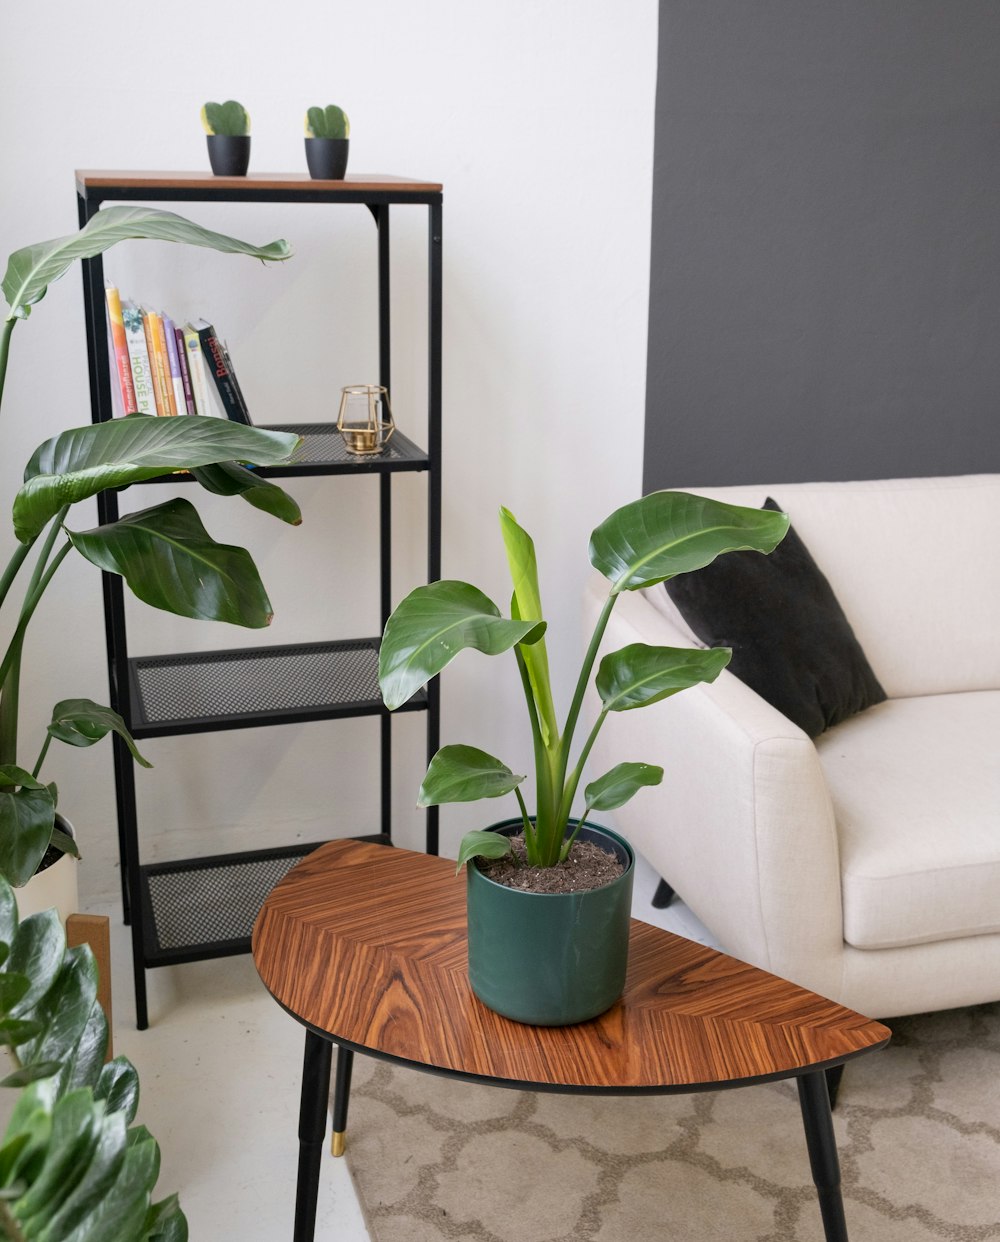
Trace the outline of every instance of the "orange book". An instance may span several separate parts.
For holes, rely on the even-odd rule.
[[[157,413],[162,416],[174,416],[177,412],[172,388],[162,320],[159,315],[152,311],[145,311],[145,322],[153,372]]]
[[[119,290],[115,287],[108,285],[105,290],[111,337],[111,361],[115,370],[122,399],[123,411],[125,415],[136,413],[138,409],[122,312]]]

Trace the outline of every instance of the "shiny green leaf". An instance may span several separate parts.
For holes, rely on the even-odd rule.
[[[31,1019],[35,1007],[52,985],[60,970],[66,946],[65,935],[55,910],[50,909],[25,918],[20,924],[14,938],[8,963],[9,970],[26,976],[30,981],[29,992],[11,1009],[11,1016]]]
[[[629,801],[640,788],[658,785],[662,780],[664,768],[654,765],[631,762],[624,762],[617,765],[602,777],[586,786],[584,794],[588,810],[599,810],[604,811],[616,809]]]
[[[53,1079],[62,1068],[61,1062],[51,1061],[49,1062],[38,1062],[22,1067],[8,1075],[0,1082],[0,1086],[11,1087],[24,1087],[37,1081]]]
[[[379,653],[379,681],[384,703],[391,710],[400,706],[439,672],[462,650],[471,648],[489,655],[501,654],[522,642],[533,643],[544,633],[545,623],[502,619],[496,605],[478,589],[464,582],[445,580],[417,588],[398,605],[386,624]]]
[[[220,462],[211,465],[193,468],[190,473],[205,489],[215,494],[226,496],[240,495],[252,506],[293,526],[301,525],[302,519],[301,511],[296,501],[281,488],[248,468],[235,462]]]
[[[149,768],[153,765],[141,756],[121,716],[110,708],[98,704],[86,698],[62,700],[55,705],[48,731],[53,738],[77,747],[88,747],[102,739],[111,731],[122,737],[132,756],[143,767]]]
[[[43,298],[51,282],[62,276],[75,260],[97,256],[124,239],[149,239],[183,243],[210,248],[221,252],[242,254],[268,261],[280,261],[290,257],[291,250],[283,239],[259,247],[204,228],[175,213],[147,207],[119,205],[107,207],[100,211],[78,232],[23,248],[10,255],[1,289],[11,309],[8,318],[27,318],[31,306]]]
[[[97,1082],[94,1088],[95,1099],[104,1100],[109,1111],[121,1112],[125,1117],[126,1123],[130,1125],[134,1119],[139,1102],[139,1079],[135,1068],[127,1058],[119,1056],[103,1065]]]
[[[30,982],[26,975],[10,971],[1,971],[0,976],[0,1012],[6,1014],[28,993]]]
[[[18,1055],[23,1063],[50,1060],[64,1060],[69,1058],[84,1033],[97,997],[98,973],[96,961],[88,945],[67,949],[59,970],[51,986],[33,1008],[32,1019],[40,1024],[40,1030],[34,1037],[19,1046]]]
[[[0,943],[9,947],[13,940],[18,924],[18,913],[16,899],[9,883],[0,874]],[[6,960],[6,955],[0,961]]]
[[[41,1023],[33,1019],[22,1019],[5,1017],[0,1022],[0,1044],[10,1047],[17,1047],[37,1035],[41,1029]],[[28,990],[26,986],[16,1000],[11,1001],[11,1008],[22,998]],[[25,976],[14,976],[20,979],[25,979],[25,984],[29,983]]]
[[[174,1194],[151,1206],[144,1223],[142,1236],[145,1242],[188,1242],[188,1227],[187,1222],[180,1208],[178,1196]]]
[[[33,539],[62,508],[111,487],[121,487],[184,469],[237,459],[267,466],[285,460],[301,441],[296,435],[253,428],[224,419],[196,415],[171,418],[136,414],[102,423],[70,429],[41,444],[26,466],[24,484],[15,497],[13,509],[15,535],[23,542]]]
[[[475,857],[500,858],[505,856],[511,852],[510,838],[494,832],[476,830],[468,833],[461,839],[456,866],[456,873],[471,859]]]
[[[727,504],[685,492],[663,491],[650,494],[617,510],[592,532],[589,560],[612,584],[612,594],[642,588],[705,566],[722,553],[737,550],[754,550],[768,554],[781,540],[789,528],[787,514]]]
[[[510,792],[526,778],[522,775],[516,775],[501,761],[483,751],[473,747],[459,744],[443,747],[433,757],[419,791],[418,806],[425,807],[447,803],[475,801],[484,798],[498,797]]]
[[[714,681],[732,657],[730,648],[692,649],[655,647],[642,644],[633,644],[605,656],[598,669],[596,683],[605,711],[625,711],[652,704],[699,683]]]
[[[21,887],[33,876],[49,844],[54,824],[55,806],[51,792],[24,770],[12,765],[0,767],[0,837],[0,874],[14,887]]]
[[[271,606],[251,557],[245,549],[216,543],[207,533],[193,505],[181,498],[122,518],[117,522],[83,532],[68,532],[72,542],[82,555],[100,568],[123,576],[135,595],[148,604],[182,616],[227,622],[252,628],[266,627],[272,619]]]

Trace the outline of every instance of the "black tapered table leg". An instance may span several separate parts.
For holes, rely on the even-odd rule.
[[[307,1029],[305,1041],[299,1123],[299,1156],[293,1238],[293,1242],[313,1242],[317,1207],[320,1165],[328,1111],[332,1053],[332,1043]]]
[[[798,1077],[797,1084],[813,1179],[817,1189],[826,1242],[849,1242],[843,1208],[839,1161],[833,1129],[829,1092],[825,1072],[819,1071]]]
[[[344,1154],[350,1089],[354,1055],[353,1051],[338,1045],[334,1095],[332,1126],[332,1154],[337,1157]]]

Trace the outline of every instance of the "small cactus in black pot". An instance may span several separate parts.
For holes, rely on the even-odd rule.
[[[246,174],[249,162],[250,144],[250,120],[246,109],[238,101],[230,100],[223,103],[209,102],[203,105],[201,112],[202,124],[206,131],[210,162],[214,175],[242,176]]]
[[[305,143],[307,162],[310,174],[315,179],[326,179],[339,180],[344,178],[348,159],[350,124],[347,115],[339,106],[329,105],[325,107],[314,106],[308,109],[305,120]]]

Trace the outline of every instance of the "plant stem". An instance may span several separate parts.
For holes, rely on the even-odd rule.
[[[584,770],[585,765],[598,734],[608,714],[607,709],[603,709],[600,714],[583,748],[573,771],[564,785],[560,813],[565,815],[568,820],[573,799]]]
[[[514,791],[520,807],[525,833],[525,844],[529,862],[531,863],[536,849],[535,835],[532,828],[529,814],[519,787],[515,787]]]
[[[526,849],[531,865],[540,865],[538,854],[540,835],[544,841],[545,828],[549,821],[552,798],[551,776],[548,763],[548,753],[543,742],[536,703],[525,659],[519,647],[514,647],[515,655],[527,706],[532,735],[536,777],[536,822],[534,831],[530,829],[528,816],[519,788],[515,791],[518,795],[526,825]]]
[[[52,740],[52,735],[46,732],[44,741],[32,772],[32,776],[37,779],[48,750]]]
[[[11,557],[9,562],[0,579],[0,605],[2,605],[17,574],[32,548],[34,541],[19,545]]]
[[[10,338],[17,320],[13,317],[5,320],[0,335],[0,403],[1,405],[4,388],[9,354]]]
[[[557,784],[561,793],[559,814],[568,816],[572,796],[567,800],[565,790],[570,747],[586,690],[598,651],[618,595],[612,592],[604,603],[589,644],[573,696],[560,746],[560,762]],[[582,772],[582,763],[577,769]],[[577,786],[574,782],[573,793]],[[580,779],[577,773],[576,782]]]
[[[72,544],[68,540],[58,553],[32,592],[26,597],[19,621],[7,651],[0,666],[0,685],[4,685],[11,669],[19,658],[28,624],[49,583],[65,557],[72,548]]]
[[[37,588],[53,548],[55,541],[59,534],[63,523],[69,511],[69,505],[65,505],[55,516],[50,523],[47,535],[38,556],[26,594],[26,599],[30,597]]]

